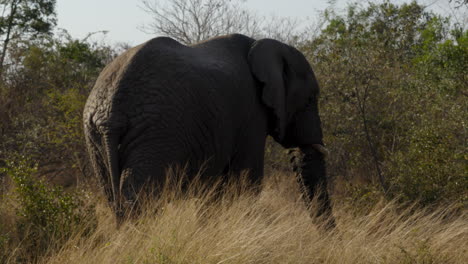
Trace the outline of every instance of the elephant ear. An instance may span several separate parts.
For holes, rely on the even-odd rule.
[[[288,104],[293,104],[297,107],[305,106],[310,95],[301,92],[307,89],[302,85],[296,85],[301,83],[299,76],[306,74],[310,67],[301,53],[290,46],[272,39],[262,39],[253,43],[248,55],[249,62],[251,71],[257,80],[263,84],[262,93],[262,100],[265,105],[272,109],[276,120],[273,135],[278,142],[282,141],[285,135],[289,118],[294,110]],[[288,94],[293,95],[297,100],[290,95],[288,99]]]

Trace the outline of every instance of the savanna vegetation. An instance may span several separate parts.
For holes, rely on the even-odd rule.
[[[224,33],[238,32],[257,37],[272,37],[294,44],[309,59],[321,86],[320,106],[325,142],[331,153],[327,160],[330,185],[338,229],[325,233],[318,222],[310,218],[301,200],[289,160],[294,156],[267,139],[265,189],[258,198],[241,181],[233,183],[222,197],[213,194],[213,187],[195,183],[189,192],[181,193],[173,180],[159,201],[147,201],[146,213],[139,219],[129,222],[117,230],[110,212],[93,176],[85,151],[82,130],[82,110],[89,91],[102,68],[124,49],[93,40],[92,33],[84,39],[76,39],[64,30],[56,30],[56,0],[0,0],[2,12],[0,19],[1,52],[0,57],[0,263],[464,263],[468,258],[468,218],[466,212],[468,201],[467,142],[468,32],[465,17],[440,15],[417,2],[398,4],[387,1],[349,4],[344,11],[336,11],[332,6],[321,13],[316,26],[304,26],[293,18],[266,18],[246,9],[241,2],[216,0],[174,0],[161,7],[151,1],[142,1],[142,5],[155,22],[144,27],[147,32],[169,35],[185,43],[191,43]],[[466,1],[453,1],[450,6],[456,15],[466,9]],[[173,172],[169,177],[175,179],[181,174]],[[185,16],[189,11],[196,15]]]

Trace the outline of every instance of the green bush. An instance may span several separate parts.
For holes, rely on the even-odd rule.
[[[462,204],[468,202],[468,178],[467,174],[463,172],[466,166],[467,158],[463,153],[460,146],[454,145],[454,141],[452,133],[445,127],[438,127],[433,124],[429,124],[425,127],[417,127],[410,131],[408,147],[394,154],[391,158],[390,173],[395,176],[391,178],[392,184],[392,193],[399,195],[401,199],[413,201],[418,200],[424,205],[432,204],[437,202],[442,203],[447,203],[455,201],[461,202]]]
[[[5,167],[0,168],[0,172],[5,174],[11,178],[13,188],[9,195],[11,196],[17,217],[15,220],[16,241],[20,241],[19,249],[27,254],[19,254],[20,258],[28,257],[36,258],[47,252],[58,249],[64,241],[74,234],[74,230],[82,230],[82,228],[76,228],[82,225],[88,225],[93,222],[94,214],[94,208],[85,202],[85,196],[78,193],[67,193],[61,187],[55,186],[51,186],[44,181],[36,178],[37,165],[28,159],[23,157],[15,161],[7,161]],[[0,245],[9,243],[7,234],[0,234]],[[29,259],[20,259],[23,261],[32,261]]]
[[[23,155],[33,158],[38,164],[39,175],[55,175],[56,181],[67,187],[84,183],[89,177],[91,170],[87,160],[82,132],[82,111],[89,92],[102,68],[115,56],[114,51],[111,47],[87,39],[81,40],[73,39],[66,31],[58,34],[43,38],[39,41],[27,41],[15,42],[10,51],[9,58],[11,67],[0,82],[0,143],[0,162],[11,159],[18,155]]]
[[[402,202],[419,202],[423,205],[442,204],[459,200],[463,205],[467,201],[468,179],[466,171],[466,122],[468,118],[466,94],[466,67],[468,60],[468,31],[447,18],[441,17],[429,11],[415,1],[399,5],[387,0],[381,3],[351,4],[344,13],[339,14],[330,8],[324,12],[322,29],[316,38],[300,47],[310,60],[321,86],[321,103],[320,107],[325,141],[331,151],[327,170],[336,181],[345,180],[343,192],[345,200],[350,197],[356,202],[367,201],[378,192],[389,198],[399,197]]]

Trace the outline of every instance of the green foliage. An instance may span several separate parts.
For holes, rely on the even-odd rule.
[[[44,35],[49,35],[52,31],[56,24],[56,19],[55,8],[56,0],[2,0],[0,3],[0,9],[2,10],[2,14],[0,17],[0,35],[2,35],[2,45],[0,57],[0,77],[3,77],[5,59],[7,58],[8,50],[12,40],[18,41],[19,40],[34,39],[39,38]]]
[[[349,6],[346,13],[340,15],[328,9],[324,14],[325,26],[318,37],[301,48],[308,56],[321,83],[321,112],[326,142],[333,153],[328,162],[330,174],[335,178],[342,177],[355,187],[348,189],[348,194],[358,200],[361,192],[364,200],[369,193],[367,186],[381,185],[381,192],[390,197],[401,197],[402,201],[419,201],[423,204],[443,203],[450,200],[466,203],[468,186],[466,171],[466,123],[468,116],[466,109],[467,66],[468,62],[467,31],[456,24],[452,25],[449,18],[443,18],[425,10],[423,6],[415,2],[399,5],[385,1],[379,4],[369,3],[366,7],[355,4]]]
[[[24,33],[40,34],[41,33],[50,33],[56,23],[55,14],[55,8],[56,0],[0,0],[0,5],[4,12],[2,17],[0,17],[0,34],[3,34],[7,32],[11,26],[16,27],[12,30],[18,30]]]
[[[79,219],[76,215],[71,214],[78,206],[72,196],[64,193],[60,187],[49,187],[42,181],[34,179],[32,175],[37,171],[37,167],[27,164],[27,161],[21,161],[17,164],[11,162],[1,171],[10,176],[16,187],[15,191],[18,196],[20,207],[18,214],[26,220],[25,222],[36,226],[39,230],[50,234],[66,232],[68,228],[62,229],[62,225],[67,225]]]
[[[19,66],[8,74],[8,81],[0,89],[5,97],[0,98],[0,112],[5,113],[0,124],[0,137],[5,143],[0,150],[0,160],[5,160],[16,155],[27,155],[33,157],[39,164],[39,174],[44,170],[53,173],[64,171],[64,167],[73,169],[56,177],[67,185],[75,183],[90,171],[86,158],[82,135],[82,110],[88,94],[101,69],[114,55],[114,51],[107,46],[85,40],[77,40],[70,37],[66,31],[55,37],[43,38],[41,42],[33,41],[17,43],[15,51],[11,53],[12,63]],[[3,106],[1,100],[7,100]]]
[[[466,168],[467,156],[463,152],[463,147],[454,145],[455,141],[452,132],[445,127],[437,124],[430,123],[425,126],[419,127],[415,126],[408,133],[408,143],[407,147],[395,153],[390,159],[390,164],[389,169],[392,175],[393,192],[399,195],[405,200],[418,200],[426,205],[432,204],[437,202],[442,203],[448,203],[452,201],[458,201],[466,204],[468,200],[468,175],[464,172]]]
[[[16,204],[15,211],[18,217],[15,222],[16,234],[18,240],[22,241],[19,250],[30,251],[27,255],[37,257],[48,251],[60,248],[62,242],[69,238],[80,224],[89,224],[94,218],[93,207],[85,204],[83,195],[78,193],[68,193],[58,186],[51,186],[42,180],[37,179],[35,175],[37,172],[37,165],[25,158],[21,158],[15,162],[11,161],[7,162],[6,166],[0,169],[0,173],[4,173],[10,177],[14,185],[14,189],[11,195]],[[3,243],[8,244],[8,236],[0,233],[0,237],[4,237]]]
[[[466,96],[466,86],[468,83],[466,68],[468,64],[468,31],[463,29],[457,25],[452,30],[448,31],[448,20],[435,17],[431,22],[430,25],[421,32],[424,41],[418,50],[418,54],[413,60],[412,64],[416,67],[418,76],[422,80],[432,87],[448,93],[452,96]],[[444,37],[441,35],[447,35]]]
[[[41,38],[41,41],[28,41],[14,42],[10,51],[11,64],[0,87],[0,167],[4,167],[0,173],[0,181],[3,183],[0,194],[9,194],[0,198],[3,205],[0,220],[7,220],[0,224],[0,251],[5,252],[2,256],[14,256],[15,261],[32,262],[45,253],[60,247],[62,242],[74,232],[77,226],[85,224],[91,232],[92,226],[87,226],[95,222],[94,211],[87,200],[91,197],[84,193],[65,191],[60,186],[83,186],[91,169],[87,162],[82,135],[82,110],[88,93],[102,67],[114,56],[111,48],[86,40],[76,40],[64,33],[58,36]],[[39,177],[60,184],[55,186],[38,179]],[[19,157],[30,156],[34,163]],[[14,208],[13,212],[9,212],[6,208]],[[13,185],[15,190],[10,190],[9,185]]]
[[[55,120],[56,126],[50,129],[51,137],[51,142],[58,145],[71,143],[76,144],[80,143],[75,140],[82,140],[82,132],[80,128],[82,121],[82,110],[87,97],[81,93],[76,89],[72,88],[62,92],[55,90],[50,90],[47,94],[47,100],[54,111],[61,116],[54,116],[54,118],[60,118],[59,120]]]
[[[357,215],[361,215],[368,214],[376,205],[380,201],[384,198],[381,190],[378,185],[362,183],[357,185],[349,183],[345,186],[347,193],[347,197],[345,198],[349,204],[353,206],[354,211],[353,213]]]

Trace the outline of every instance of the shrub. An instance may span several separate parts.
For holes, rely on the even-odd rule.
[[[332,154],[328,161],[328,170],[333,179],[343,179],[353,184],[352,188],[346,188],[344,195],[358,201],[365,201],[377,191],[389,198],[399,197],[402,202],[419,202],[423,205],[444,204],[448,202],[467,202],[468,179],[466,175],[466,121],[468,117],[466,109],[466,72],[468,31],[450,20],[439,16],[415,2],[398,5],[386,0],[381,3],[351,4],[344,13],[338,14],[330,9],[325,11],[323,17],[324,26],[316,38],[300,47],[310,60],[321,86],[321,115],[323,123],[324,139]]]
[[[26,158],[23,157],[15,161],[7,161],[6,166],[0,169],[0,173],[4,173],[10,177],[14,188],[11,190],[10,194],[16,216],[14,229],[15,228],[16,241],[20,241],[18,246],[20,253],[17,253],[21,261],[31,261],[49,251],[57,249],[61,246],[61,243],[70,237],[78,226],[85,223],[89,225],[94,217],[93,208],[89,203],[85,203],[85,195],[78,193],[67,193],[61,187],[55,186],[51,186],[44,181],[35,177],[37,170],[37,164]],[[6,247],[9,242],[10,235],[4,234],[0,234],[0,246]]]

